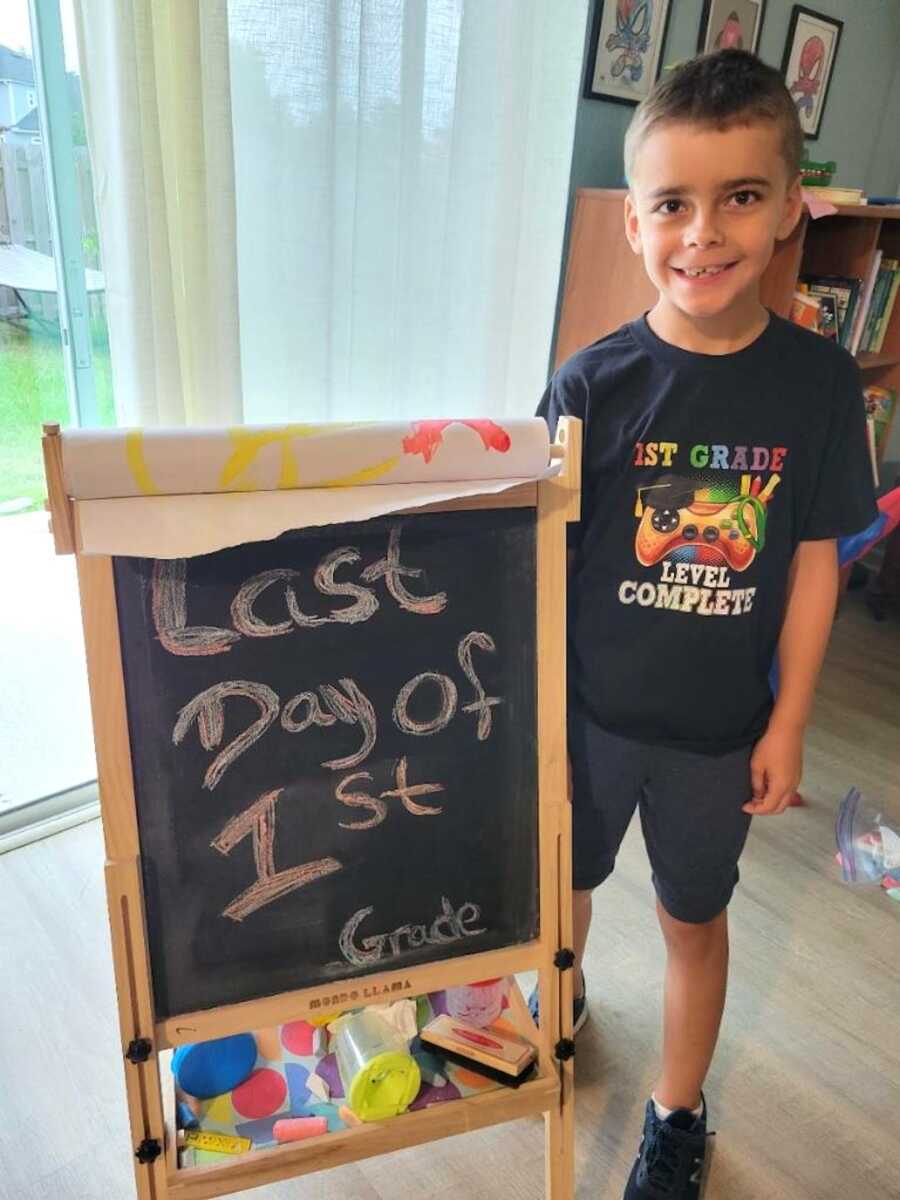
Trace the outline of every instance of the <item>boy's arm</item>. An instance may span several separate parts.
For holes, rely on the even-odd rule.
[[[781,814],[786,809],[800,781],[804,730],[810,715],[815,687],[827,645],[836,607],[838,587],[838,568],[836,540],[799,542],[789,574],[787,602],[778,649],[779,691],[766,733],[757,744],[751,759],[753,800],[742,808],[753,815]]]

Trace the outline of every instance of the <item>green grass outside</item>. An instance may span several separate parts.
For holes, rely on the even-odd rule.
[[[42,327],[30,319],[17,326],[0,320],[0,503],[24,497],[31,501],[31,508],[42,506],[46,493],[40,440],[43,422],[58,422],[63,428],[71,424],[65,381],[62,353],[58,330]],[[94,378],[101,425],[108,426],[115,424],[109,349],[105,322],[95,322],[92,331]]]

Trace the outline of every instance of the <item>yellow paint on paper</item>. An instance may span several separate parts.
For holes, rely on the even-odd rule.
[[[299,470],[290,445],[293,439],[310,437],[321,431],[321,426],[296,424],[274,430],[255,431],[239,427],[230,429],[228,433],[233,445],[233,451],[222,471],[220,486],[225,490],[256,490],[258,486],[251,481],[235,484],[235,480],[247,470],[264,447],[274,444],[281,444],[281,471],[276,485],[280,490],[299,487]]]
[[[157,495],[158,491],[153,482],[145,459],[143,445],[143,430],[134,430],[126,432],[125,439],[125,449],[127,465],[135,482],[143,495]]]
[[[348,475],[325,481],[316,486],[333,488],[357,486],[367,484],[391,472],[401,461],[401,456],[397,455],[371,467],[362,468]]]

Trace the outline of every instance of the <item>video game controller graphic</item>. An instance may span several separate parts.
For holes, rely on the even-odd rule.
[[[694,501],[682,507],[666,506],[662,500],[657,507],[648,503],[644,509],[636,536],[636,556],[643,566],[652,566],[671,555],[682,561],[713,566],[723,561],[736,572],[745,570],[764,546],[767,515],[765,505],[756,495],[742,495],[735,500],[725,503]]]

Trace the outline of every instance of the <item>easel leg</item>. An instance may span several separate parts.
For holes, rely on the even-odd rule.
[[[544,1114],[545,1124],[545,1164],[546,1200],[573,1200],[574,1194],[574,1107],[571,1101],[571,1091],[565,1092],[561,1106]],[[572,1087],[569,1080],[568,1088]]]

